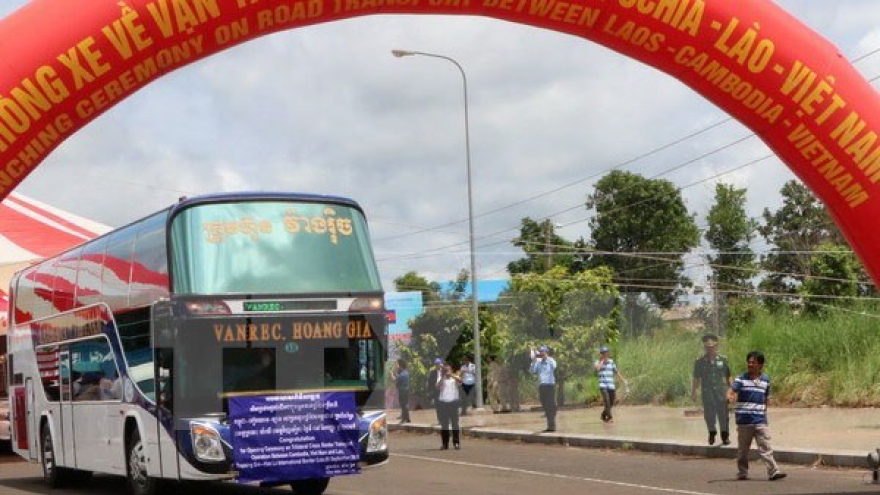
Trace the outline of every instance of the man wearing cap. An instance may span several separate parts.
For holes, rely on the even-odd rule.
[[[546,416],[547,426],[544,432],[554,432],[556,428],[555,418],[556,420],[557,407],[555,399],[555,373],[557,365],[555,359],[549,356],[549,347],[545,345],[539,348],[537,353],[531,351],[532,362],[530,368],[530,372],[538,376],[539,382],[539,396],[541,404]]]
[[[620,373],[615,361],[609,357],[610,350],[608,346],[603,345],[599,347],[600,358],[594,362],[594,367],[598,375],[598,383],[600,394],[603,399],[604,407],[600,417],[604,423],[613,423],[613,419],[612,408],[616,401],[616,386],[615,377],[620,378],[628,388],[628,382]]]
[[[708,445],[714,445],[717,434],[716,421],[721,433],[721,440],[723,445],[729,445],[729,411],[727,401],[727,391],[732,383],[730,370],[727,358],[718,354],[718,336],[711,334],[702,336],[704,355],[695,360],[693,369],[692,390],[691,394],[692,400],[696,402],[696,393],[698,384],[700,388],[705,421],[708,429]]]

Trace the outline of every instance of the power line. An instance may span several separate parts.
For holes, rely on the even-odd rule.
[[[611,171],[631,164],[693,138],[733,120],[731,116],[696,131],[611,167],[581,179],[574,180],[556,188],[546,191],[492,210],[477,214],[474,218],[481,218],[538,199],[543,198]],[[717,148],[695,158],[679,164],[652,177],[656,178],[670,173],[690,164],[756,136],[754,132],[730,143]],[[379,242],[396,239],[464,223],[467,220],[459,220],[432,227],[421,228],[417,231],[376,239]],[[764,160],[777,156],[771,153],[732,170],[718,174],[710,178],[693,183],[688,186],[700,184]],[[855,64],[880,52],[880,46],[852,60],[851,64]],[[543,217],[547,218],[568,212],[581,207],[583,205],[579,205],[557,211]],[[868,80],[872,82],[880,77],[880,76]],[[567,222],[566,226],[572,224]]]

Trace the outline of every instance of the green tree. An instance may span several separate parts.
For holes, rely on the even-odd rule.
[[[409,343],[400,347],[401,356],[414,365],[410,368],[413,396],[424,404],[429,395],[425,383],[426,376],[434,358],[438,357],[456,365],[460,364],[463,356],[468,355],[474,359],[474,338],[471,305],[455,300],[442,300],[429,307],[421,314],[411,320],[409,324],[412,333]],[[479,310],[481,353],[481,369],[485,369],[486,357],[492,354],[499,354],[505,341],[499,333],[499,328],[494,314],[482,305]]]
[[[469,271],[465,269],[461,269],[457,275],[456,280],[451,281],[451,288],[446,292],[443,295],[446,300],[455,301],[461,301],[465,299],[467,294],[467,288],[470,281],[470,276]]]
[[[557,372],[559,403],[565,404],[564,387],[567,378],[573,376],[587,376],[590,372],[592,352],[599,343],[612,342],[619,338],[619,315],[617,311],[617,291],[612,280],[611,271],[606,267],[571,274],[563,266],[556,266],[543,273],[517,274],[511,280],[511,285],[504,298],[508,311],[506,321],[509,326],[509,345],[511,360],[522,371],[528,365],[523,360],[529,349],[548,344],[553,350],[559,365]]]
[[[789,294],[788,302],[794,302],[797,298],[798,291],[806,277],[812,275],[812,268],[811,264],[812,252],[824,243],[845,244],[843,237],[823,205],[807,187],[797,180],[792,180],[784,184],[780,191],[783,201],[782,206],[774,212],[765,208],[763,215],[764,224],[759,227],[759,231],[766,241],[773,246],[770,253],[761,258],[761,267],[766,273],[760,284],[761,290],[774,294],[764,301],[771,306],[784,301],[778,294]]]
[[[688,211],[679,191],[671,182],[657,179],[647,179],[637,174],[620,171],[613,171],[597,182],[594,193],[587,197],[586,208],[596,210],[590,222],[593,250],[608,254],[602,257],[594,256],[590,266],[609,266],[614,271],[615,281],[621,288],[629,287],[653,296],[655,303],[668,309],[691,283],[683,274],[684,268],[683,254],[699,244],[700,235],[693,217]]]
[[[811,314],[825,313],[824,308],[831,306],[849,306],[859,294],[859,284],[860,264],[848,246],[827,243],[818,246],[817,251],[810,259],[809,265],[810,275],[804,278],[804,282],[800,289],[801,294],[814,297],[805,297],[805,310]]]
[[[756,274],[756,257],[750,245],[756,234],[758,223],[747,216],[745,209],[746,189],[735,189],[732,185],[717,184],[716,189],[715,202],[711,208],[707,217],[708,227],[704,237],[717,254],[708,256],[712,269],[712,280],[716,288],[726,294],[726,297],[736,297],[740,294],[750,292],[752,288],[750,281]]]
[[[414,291],[418,291],[422,293],[423,304],[427,304],[435,302],[441,299],[441,286],[436,282],[429,282],[427,279],[413,271],[410,271],[393,280],[396,290],[400,292]]]
[[[555,226],[549,219],[539,222],[527,217],[521,220],[520,235],[512,241],[513,245],[520,248],[526,253],[526,257],[512,262],[508,264],[508,272],[512,274],[535,273],[542,273],[557,265],[563,266],[570,270],[575,264],[576,259],[573,253],[572,243],[559,236],[555,232]]]
[[[713,287],[713,299],[716,303],[713,307],[712,322],[726,321],[728,304],[731,300],[747,296],[752,290],[751,280],[756,274],[757,266],[755,254],[749,244],[754,238],[757,231],[758,223],[747,216],[745,209],[746,197],[746,189],[736,189],[732,185],[716,184],[715,200],[707,216],[708,227],[704,236],[709,245],[717,253],[708,257],[711,269],[709,280]]]

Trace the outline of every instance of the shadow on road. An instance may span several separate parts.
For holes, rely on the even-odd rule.
[[[0,479],[0,493],[8,493],[68,495],[80,494],[99,495],[117,495],[121,493],[126,493],[125,478],[118,476],[96,475],[86,482],[74,483],[60,489],[50,489],[44,482],[42,478],[37,476]],[[276,489],[226,483],[182,482],[163,481],[160,488],[161,495],[255,495],[279,493]]]

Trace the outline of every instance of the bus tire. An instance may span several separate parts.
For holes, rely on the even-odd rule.
[[[297,480],[290,483],[291,489],[295,495],[322,495],[327,488],[329,483],[329,478],[316,478],[314,479]]]
[[[56,460],[54,445],[49,425],[44,423],[41,428],[40,433],[40,449],[43,477],[47,485],[51,488],[59,488],[68,484],[70,480],[70,471],[57,465],[57,458]]]
[[[127,442],[126,463],[127,467],[126,472],[126,482],[128,493],[132,495],[157,495],[158,491],[158,479],[148,476],[147,472],[145,446],[136,427],[130,434]]]

